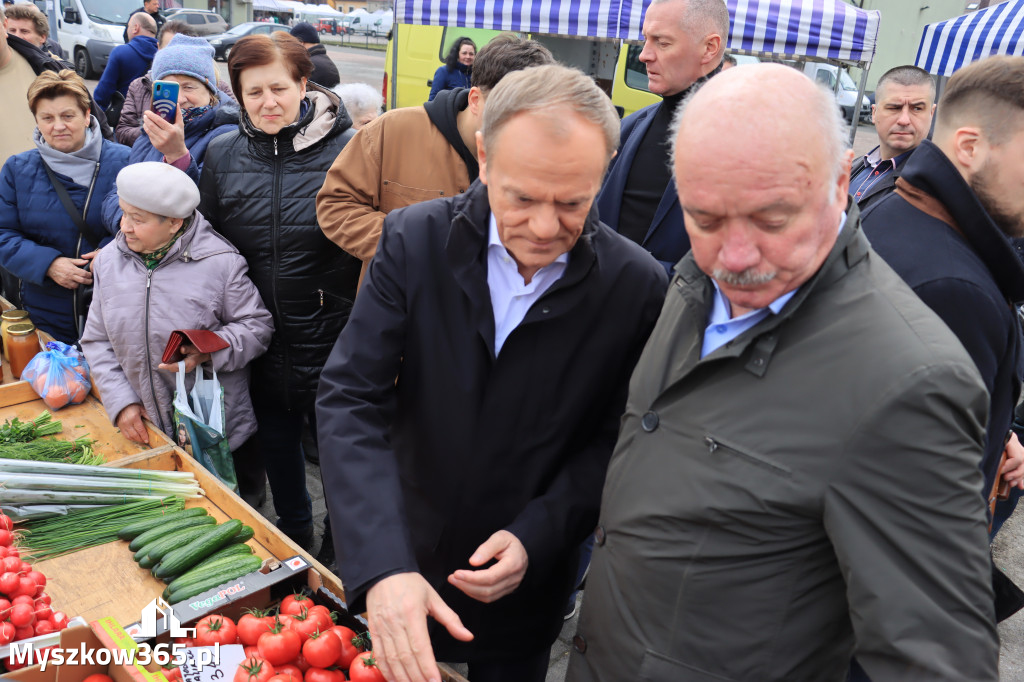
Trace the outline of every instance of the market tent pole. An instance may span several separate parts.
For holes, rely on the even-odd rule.
[[[398,43],[399,21],[394,21],[392,28],[392,33],[391,37],[392,45],[392,63],[390,89],[390,100],[392,109],[397,107],[397,91],[398,69]]]
[[[857,97],[855,101],[855,111],[851,127],[849,142],[850,146],[853,146],[859,126],[860,110],[863,100],[869,69],[866,67],[862,69],[862,73],[858,89]]]

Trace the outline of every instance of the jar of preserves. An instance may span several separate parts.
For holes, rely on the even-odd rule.
[[[2,340],[3,350],[4,357],[9,360],[9,356],[7,352],[8,344],[8,337],[7,328],[13,324],[30,322],[28,311],[15,309],[11,309],[3,312],[0,316],[0,340]]]
[[[41,351],[36,329],[32,323],[11,324],[7,329],[8,339],[7,349],[9,357],[10,371],[15,379],[20,379],[25,368],[35,355]]]

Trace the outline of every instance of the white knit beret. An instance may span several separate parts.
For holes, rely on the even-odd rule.
[[[116,180],[117,192],[120,199],[134,207],[160,216],[174,218],[189,218],[198,206],[200,201],[200,193],[195,183],[186,173],[168,164],[160,162],[141,162],[126,166],[118,174]]]

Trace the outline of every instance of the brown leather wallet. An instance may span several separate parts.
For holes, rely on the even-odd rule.
[[[192,330],[173,330],[162,355],[161,362],[167,364],[176,363],[184,359],[184,355],[180,351],[180,346],[186,342],[196,347],[200,353],[212,353],[228,347],[230,345],[214,332],[207,330],[190,329]]]

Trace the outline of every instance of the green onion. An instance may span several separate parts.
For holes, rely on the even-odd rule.
[[[197,483],[176,483],[128,478],[94,477],[85,475],[66,476],[0,472],[0,489],[37,490],[59,492],[92,492],[112,494],[131,494],[163,497],[171,495],[186,497],[196,495],[201,491]]]
[[[24,443],[20,442],[0,444],[0,458],[7,459],[30,460],[61,462],[76,464],[101,464],[105,462],[104,458],[93,451],[91,447],[92,439],[80,438],[73,441],[69,441],[57,439],[40,439]]]
[[[20,544],[26,551],[25,560],[33,563],[117,540],[117,531],[128,523],[161,516],[184,508],[184,502],[179,498],[169,497],[162,499],[141,501],[89,509],[73,509],[63,516],[27,521],[19,525],[23,528]]]

